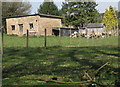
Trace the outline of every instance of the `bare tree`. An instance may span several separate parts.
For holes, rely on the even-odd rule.
[[[28,2],[24,2],[20,1],[22,2],[2,2],[2,18],[13,16],[27,15],[30,14],[31,10],[30,7],[31,9],[31,4]],[[6,25],[5,20],[5,19],[2,20],[2,22],[5,29],[5,23]],[[6,32],[6,29],[3,30]]]

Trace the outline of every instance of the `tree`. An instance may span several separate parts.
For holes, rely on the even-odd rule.
[[[112,6],[110,6],[109,9],[110,18],[111,22],[110,20],[111,24],[111,28],[113,29],[117,28],[118,22],[116,14]]]
[[[105,11],[105,14],[104,14],[102,23],[104,23],[106,27],[107,32],[110,27],[110,24],[109,19],[110,21],[109,17],[110,18],[109,10],[107,8]]]
[[[41,4],[38,10],[38,13],[41,14],[55,15],[57,16],[61,15],[59,13],[59,11],[57,7],[54,3],[53,1],[49,2],[47,1],[46,3],[46,0],[44,0],[43,4]]]
[[[118,12],[118,27],[120,30],[120,12]]]
[[[76,27],[83,27],[87,25],[89,23],[93,23],[100,22],[100,17],[98,16],[100,16],[98,12],[95,7],[98,5],[93,1],[90,2],[67,2],[63,3],[62,8],[63,13],[64,17],[63,22],[65,25],[72,25]]]
[[[20,1],[22,2],[2,2],[2,18],[13,16],[27,15],[30,14],[31,10],[30,11],[31,5],[29,2],[24,2]],[[5,18],[4,20],[3,18],[2,23],[5,29],[6,23]],[[6,32],[6,28],[4,31]]]
[[[31,5],[29,2],[2,2],[2,12],[3,16],[2,14],[3,17],[15,16],[26,15],[30,14],[31,10],[30,11]]]
[[[107,9],[106,9],[103,19],[102,23],[104,23],[106,27],[106,30],[111,30],[116,28],[116,30],[118,26],[118,22],[116,14],[112,6],[109,6],[109,10]]]

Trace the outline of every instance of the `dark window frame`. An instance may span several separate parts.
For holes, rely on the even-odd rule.
[[[15,30],[15,25],[11,25],[12,30]]]
[[[34,29],[33,23],[29,23],[30,29]]]

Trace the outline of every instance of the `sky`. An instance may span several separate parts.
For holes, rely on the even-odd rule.
[[[106,8],[107,8],[108,10],[110,5],[117,10],[118,10],[118,1],[120,1],[120,0],[96,0],[96,3],[99,5],[95,8],[101,13],[104,13]],[[37,0],[29,0],[32,6],[31,10],[31,14],[33,14],[37,13],[37,10],[41,4],[42,4],[44,0],[39,0],[41,1]],[[61,9],[62,5],[61,7],[63,1],[64,3],[64,0],[63,0],[53,0],[56,5],[58,8],[59,9]],[[74,1],[76,0],[72,0]],[[120,7],[119,6],[119,8],[120,8]]]

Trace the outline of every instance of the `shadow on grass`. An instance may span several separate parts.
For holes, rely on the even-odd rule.
[[[16,81],[16,83],[19,83],[20,79],[19,78],[24,76],[31,75],[37,75],[38,78],[41,75],[49,75],[67,78],[71,78],[74,81],[80,81],[80,73],[87,69],[80,68],[83,66],[92,66],[92,69],[89,71],[91,72],[95,71],[97,69],[102,65],[112,59],[114,60],[110,63],[116,64],[117,62],[117,58],[115,60],[114,57],[119,57],[118,56],[118,48],[116,47],[71,47],[69,48],[65,47],[55,46],[53,47],[49,47],[46,49],[42,47],[40,48],[4,48],[3,65],[3,79],[9,78],[10,79],[14,81]],[[119,71],[118,70],[118,67],[110,66],[109,65],[105,67],[99,72],[101,73],[106,73],[105,75],[107,76],[106,79],[108,79],[113,76],[115,77],[113,79],[114,81],[117,76],[116,75],[107,73],[107,71],[106,70],[110,69],[115,72]],[[3,80],[3,84],[9,84],[9,82],[7,83],[6,81],[8,80]]]

